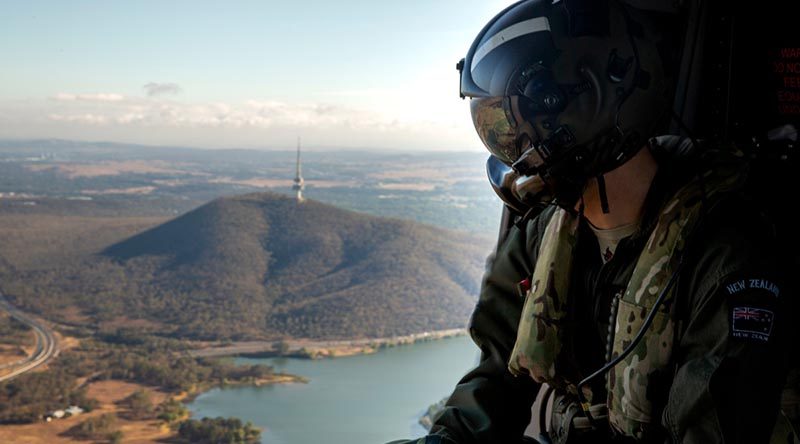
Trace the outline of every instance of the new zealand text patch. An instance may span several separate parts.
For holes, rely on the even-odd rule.
[[[729,295],[732,295],[749,290],[762,290],[771,294],[775,297],[779,297],[780,293],[780,289],[776,284],[769,280],[763,279],[736,279],[728,282],[725,287]]]

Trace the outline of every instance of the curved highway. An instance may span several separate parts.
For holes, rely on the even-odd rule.
[[[34,332],[36,339],[36,346],[34,352],[26,358],[16,362],[2,366],[0,366],[0,369],[13,368],[10,372],[0,376],[0,382],[8,380],[20,375],[44,364],[56,355],[57,350],[56,346],[57,342],[52,330],[40,322],[30,317],[16,309],[5,299],[4,295],[0,294],[0,310],[5,310],[13,318],[29,326]]]

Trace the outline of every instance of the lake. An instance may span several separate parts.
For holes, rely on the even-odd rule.
[[[478,349],[467,336],[380,350],[376,354],[324,360],[312,360],[277,358],[265,359],[236,359],[241,364],[265,363],[280,371],[310,378],[309,384],[294,384],[259,387],[235,387],[211,390],[197,397],[189,406],[194,418],[211,417],[235,417],[251,422],[262,429],[262,444],[381,444],[388,441],[422,436],[426,432],[416,422],[430,405],[449,395],[459,379],[478,362]]]

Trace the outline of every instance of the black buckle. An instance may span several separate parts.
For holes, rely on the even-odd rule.
[[[467,59],[463,58],[458,62],[457,61],[456,69],[458,70],[459,74],[459,95],[461,99],[465,99],[466,97],[464,93],[463,82],[463,71],[465,67],[466,60]]]

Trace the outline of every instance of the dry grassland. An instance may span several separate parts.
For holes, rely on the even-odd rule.
[[[81,441],[61,435],[69,429],[91,417],[99,416],[106,413],[121,413],[124,409],[114,404],[129,396],[138,389],[148,391],[154,404],[162,402],[167,398],[166,394],[148,387],[131,383],[116,381],[98,381],[88,385],[88,397],[97,399],[101,403],[100,407],[89,413],[65,419],[39,423],[22,425],[9,425],[0,427],[0,443],[29,444],[44,444],[87,443],[87,441]],[[174,435],[161,421],[155,420],[132,421],[119,418],[118,423],[120,430],[124,433],[123,442],[133,444],[154,443]]]

